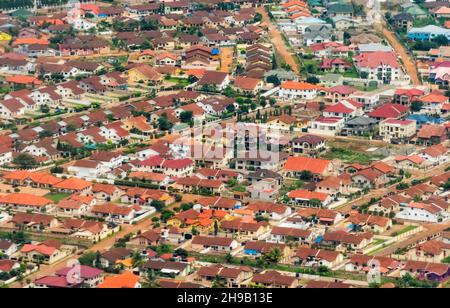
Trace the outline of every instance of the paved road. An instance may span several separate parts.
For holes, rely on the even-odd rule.
[[[263,22],[267,24],[269,29],[269,33],[271,40],[271,42],[276,50],[277,53],[282,57],[286,64],[290,65],[292,69],[298,75],[300,71],[296,61],[295,62],[294,56],[289,50],[284,40],[280,31],[277,27],[271,20],[264,7],[260,7],[255,10],[263,16]]]

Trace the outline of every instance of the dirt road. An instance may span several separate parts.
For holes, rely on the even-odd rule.
[[[414,59],[410,55],[405,48],[397,38],[396,34],[386,28],[386,25],[380,25],[381,31],[386,39],[391,45],[402,61],[407,74],[410,76],[412,84],[415,85],[421,85],[422,83],[420,80],[418,71],[417,66]]]
[[[271,20],[264,7],[257,8],[257,12],[263,16],[263,22],[267,24],[269,30],[268,31],[271,39],[271,43],[273,44],[276,53],[283,59],[286,64],[290,65],[292,69],[296,74],[300,74],[300,70],[297,63],[294,58],[294,55],[289,51],[288,47],[283,39],[282,35],[280,31],[277,27]]]

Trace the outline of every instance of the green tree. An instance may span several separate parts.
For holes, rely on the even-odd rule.
[[[20,153],[15,159],[14,157],[13,163],[21,169],[29,169],[33,168],[37,166],[37,163],[34,157],[30,155],[25,153]]]
[[[264,259],[268,262],[275,263],[279,263],[282,257],[282,253],[280,249],[277,247],[273,247],[268,253],[264,255]]]

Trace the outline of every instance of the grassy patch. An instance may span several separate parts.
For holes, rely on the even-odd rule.
[[[190,83],[188,79],[182,78],[178,78],[172,77],[170,78],[166,78],[165,81],[170,82],[176,83],[176,84],[185,87],[183,86],[188,86]]]
[[[401,230],[397,232],[392,233],[391,236],[393,236],[393,237],[401,235],[411,231],[417,228],[417,226],[411,225],[408,226]]]
[[[51,200],[56,203],[58,203],[62,200],[70,196],[72,194],[66,193],[50,193],[44,196],[44,197]]]
[[[333,159],[339,159],[346,163],[351,164],[356,163],[364,165],[367,165],[374,161],[383,158],[379,156],[367,153],[352,151],[347,149],[339,148],[332,147],[331,150],[324,154],[324,158],[332,160]]]

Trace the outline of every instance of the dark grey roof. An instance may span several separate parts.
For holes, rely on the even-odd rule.
[[[279,174],[275,172],[265,169],[259,169],[259,170],[249,173],[248,176],[249,179],[262,179],[271,178],[278,179],[276,178],[281,178],[283,177]]]
[[[412,21],[414,19],[412,15],[408,13],[401,13],[399,14],[398,14],[392,17],[393,20],[403,20]]]
[[[365,125],[376,124],[377,122],[376,120],[368,117],[363,116],[357,117],[356,117],[349,120],[344,124],[355,125]]]

